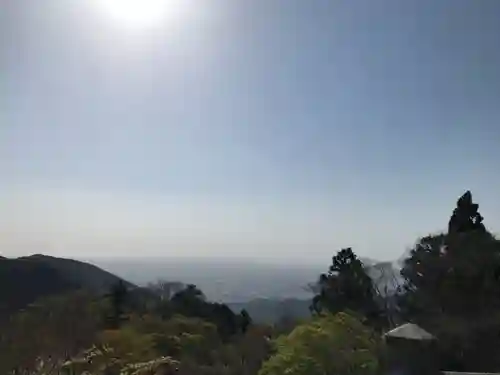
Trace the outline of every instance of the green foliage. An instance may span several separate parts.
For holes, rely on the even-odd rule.
[[[8,318],[10,314],[20,309],[24,308],[29,304],[41,297],[66,293],[72,290],[76,290],[78,286],[72,282],[64,278],[58,271],[46,264],[28,258],[20,259],[14,259],[0,258],[0,321]]]
[[[125,281],[117,276],[102,269],[92,264],[75,260],[38,254],[23,258],[41,264],[45,264],[56,270],[64,279],[90,292],[96,292],[101,293],[109,290],[112,286],[117,284],[120,280],[128,287],[134,287],[134,285],[129,282]]]
[[[448,229],[448,233],[454,233],[487,232],[483,223],[482,224],[483,219],[482,215],[478,211],[479,205],[472,202],[472,195],[470,191],[467,191],[458,199],[457,204],[449,221]]]
[[[284,317],[273,327],[256,324],[242,304],[233,312],[226,304],[209,302],[197,286],[160,281],[148,288],[131,288],[124,282],[116,282],[110,293],[104,296],[91,295],[84,291],[62,294],[69,289],[73,291],[76,285],[61,283],[60,290],[53,285],[60,280],[52,270],[36,263],[46,258],[37,257],[15,264],[0,258],[0,274],[12,276],[13,270],[18,270],[31,281],[30,275],[36,278],[48,277],[16,300],[15,291],[8,294],[13,300],[12,304],[0,306],[0,314],[14,307],[23,308],[0,323],[0,374],[17,375],[45,375],[55,373],[70,375],[193,375],[329,375],[343,374],[371,375],[379,372],[382,346],[377,331],[386,325],[386,316],[382,312],[381,294],[376,288],[365,266],[348,247],[338,252],[334,257],[327,273],[321,275],[314,289],[315,295],[312,306],[315,313],[312,319],[296,320],[291,312],[299,309],[301,301],[286,301],[278,314]],[[438,337],[437,352],[446,370],[467,371],[497,371],[500,365],[500,242],[486,230],[478,204],[473,203],[471,192],[466,192],[458,201],[449,221],[448,232],[424,237],[418,240],[401,270],[405,283],[397,311]],[[55,297],[39,299],[25,306],[41,293],[60,293]],[[84,268],[71,263],[75,272]],[[269,306],[263,299],[257,306]],[[81,279],[81,273],[71,280]],[[69,263],[56,261],[66,267]]]
[[[91,292],[102,293],[118,282],[118,277],[95,266],[90,264],[73,260],[40,255],[27,256],[15,259],[0,258],[0,321],[6,318],[11,314],[23,308],[41,298],[72,292],[82,289]],[[123,282],[128,286],[133,286],[129,282]]]
[[[242,332],[245,333],[250,325],[252,324],[252,320],[248,312],[244,309],[242,310],[241,310],[239,318]]]
[[[237,316],[226,304],[208,302],[202,292],[194,285],[188,285],[185,289],[175,294],[171,299],[169,305],[172,311],[190,317],[197,317],[206,320],[215,324],[221,337],[226,341],[232,336],[239,333],[244,329],[247,329],[251,322],[249,314]]]
[[[281,336],[276,342],[276,352],[262,367],[258,375],[279,375],[283,374],[292,375],[343,375],[347,374],[366,375],[375,374],[380,366],[377,357],[379,348],[379,344],[373,331],[364,325],[356,318],[344,313],[339,313],[335,315],[323,315],[297,327],[288,336]]]
[[[372,280],[368,275],[362,263],[353,252],[351,248],[346,248],[339,251],[332,259],[332,263],[327,274],[321,274],[318,284],[319,293],[313,298],[312,309],[317,313],[325,310],[334,313],[350,310],[360,314],[368,319],[375,326],[380,327],[383,321],[382,312],[375,299],[376,294]]]
[[[497,273],[500,268],[500,242],[487,232],[482,222],[483,218],[478,211],[478,204],[472,203],[472,196],[469,191],[457,200],[457,205],[450,219],[448,233],[427,236],[419,240],[405,262],[401,273],[405,280],[405,292],[400,303],[407,318],[416,322],[438,337],[443,365],[446,369],[465,371],[495,371],[499,368],[500,340],[496,334],[500,329],[500,286]]]
[[[253,325],[243,336],[225,345],[220,338],[215,325],[197,318],[178,316],[165,320],[152,316],[132,317],[132,318],[118,330],[109,330],[102,332],[99,336],[97,345],[81,353],[65,363],[62,367],[67,374],[80,375],[87,371],[94,375],[135,374],[149,374],[153,367],[161,373],[170,374],[174,369],[176,373],[194,375],[225,374],[232,375],[249,373],[256,374],[263,360],[269,355],[269,345],[265,338],[269,331],[259,330]],[[154,367],[165,362],[169,365],[162,368]]]
[[[110,305],[111,309],[110,314],[108,317],[108,323],[111,328],[118,328],[125,319],[124,315],[125,311],[126,304],[128,301],[129,292],[127,287],[123,281],[119,280],[116,284],[113,285],[110,292],[108,296],[110,300]]]
[[[84,292],[77,292],[69,294],[42,299],[10,318],[8,322],[0,329],[0,374],[6,374],[13,370],[22,368],[27,369],[33,369],[49,359],[65,358],[72,355],[93,342],[100,327],[100,304],[90,295]]]
[[[406,259],[401,273],[406,282],[405,287],[406,293],[404,302],[410,314],[434,314],[439,313],[458,316],[470,317],[475,316],[479,313],[485,313],[500,307],[499,285],[497,275],[500,264],[500,242],[484,229],[482,222],[482,217],[478,212],[478,205],[472,203],[470,191],[458,200],[457,205],[450,220],[450,232],[445,234],[431,235],[420,239],[412,250],[408,259]]]
[[[221,345],[221,341],[217,331],[217,327],[212,323],[196,318],[191,318],[177,315],[165,321],[151,316],[133,320],[129,323],[136,331],[146,335],[152,335],[155,352],[159,355],[166,355],[181,359],[186,358],[196,358],[196,360],[205,360],[212,350]]]
[[[257,329],[247,311],[236,314],[224,304],[208,302],[200,290],[191,285],[169,298],[159,296],[147,289],[137,288],[129,291],[125,283],[118,282],[108,294],[99,297],[83,292],[43,299],[12,317],[0,330],[0,374],[46,375],[60,370],[72,375],[156,374],[171,374],[173,366],[154,367],[165,362],[178,364],[178,374],[220,375],[255,374],[269,354],[269,344],[264,335],[270,335]]]
[[[306,319],[301,319],[295,318],[286,314],[283,314],[273,326],[275,330],[278,334],[287,334],[291,332],[295,327],[302,323],[303,323],[308,320]]]
[[[154,359],[157,355],[154,349],[154,338],[152,334],[141,334],[130,327],[122,327],[121,329],[113,330],[106,330],[100,333],[97,339],[98,343],[103,346],[113,348],[115,354],[121,359],[131,362]]]
[[[443,234],[424,237],[416,244],[409,257],[405,262],[401,273],[406,282],[405,287],[406,291],[405,302],[410,314],[435,313],[439,311],[446,314],[475,315],[481,310],[486,311],[499,306],[498,283],[496,273],[500,264],[500,242],[487,236],[472,233],[458,237],[453,237]]]

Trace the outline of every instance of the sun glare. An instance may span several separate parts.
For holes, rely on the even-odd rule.
[[[179,7],[179,1],[171,0],[98,0],[98,3],[104,12],[106,13],[117,22],[127,27],[142,28],[147,28],[156,26],[165,21],[166,17],[176,13],[176,7]]]

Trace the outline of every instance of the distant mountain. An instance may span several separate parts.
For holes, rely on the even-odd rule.
[[[90,264],[73,260],[51,257],[43,255],[34,255],[15,259],[0,258],[0,317],[22,308],[41,297],[63,293],[79,289],[85,289],[93,292],[100,293],[110,289],[112,285],[118,282],[121,278]],[[133,284],[125,282],[128,286],[133,286]]]
[[[115,275],[92,264],[71,259],[61,258],[38,254],[36,254],[31,256],[17,259],[27,259],[48,265],[58,271],[64,279],[85,289],[98,292],[110,289],[112,285],[116,284],[121,279],[129,287],[136,287],[131,283],[126,281]]]
[[[244,260],[232,259],[213,259],[172,257],[170,258],[136,258],[94,259],[92,263],[104,268],[117,275],[138,285],[144,286],[159,279],[170,281],[179,281],[185,284],[195,284],[202,290],[209,300],[226,303],[231,302],[245,302],[259,298],[282,299],[291,298],[308,299],[313,296],[305,287],[309,282],[314,281],[325,268],[320,266],[285,264],[278,265],[252,262]]]
[[[66,279],[56,270],[49,265],[28,259],[12,259],[2,258],[0,261],[0,317],[4,317],[10,313],[24,307],[41,296],[56,294],[66,292],[77,288],[78,286]]]
[[[300,319],[310,316],[310,312],[309,307],[311,303],[312,293],[310,298],[287,298],[283,299],[275,298],[258,298],[252,299],[247,302],[231,303],[227,305],[237,313],[242,309],[246,309],[250,315],[256,322],[272,324],[279,322],[282,318]],[[383,297],[394,303],[394,295],[399,287],[402,283],[402,279],[399,273],[399,269],[393,262],[379,262],[372,260],[367,261],[363,260],[368,274],[372,279],[376,287]]]
[[[313,295],[308,286],[316,282],[320,274],[327,271],[329,264],[324,265],[266,264],[234,259],[172,258],[136,258],[95,259],[91,262],[139,285],[145,285],[158,279],[163,279],[169,281],[180,281],[186,284],[192,283],[197,285],[210,300],[227,303],[244,302],[261,299],[278,300],[289,299],[310,300]],[[389,294],[395,287],[395,283],[401,284],[398,267],[392,262],[381,262],[366,258],[361,258],[369,274],[374,280],[378,288],[383,294],[386,290]]]
[[[284,299],[274,298],[260,298],[252,299],[248,302],[234,303],[228,303],[229,307],[236,311],[246,309],[255,321],[263,323],[275,323],[284,318],[300,319],[310,316],[309,306],[311,302],[312,294],[310,298],[288,298]],[[366,259],[362,259],[368,275],[372,278],[374,284],[383,297],[392,300],[394,294],[403,281],[399,273],[399,269],[393,262],[378,262],[374,260]]]

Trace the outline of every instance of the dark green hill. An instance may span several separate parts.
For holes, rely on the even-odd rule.
[[[0,261],[0,316],[4,316],[9,313],[24,307],[38,298],[42,296],[61,293],[77,288],[78,286],[65,279],[58,271],[46,264],[26,259],[12,259],[2,258]]]
[[[117,276],[94,265],[80,261],[71,259],[61,258],[38,254],[18,259],[26,259],[45,264],[50,266],[59,272],[64,279],[85,289],[98,292],[107,291],[121,279]],[[127,287],[134,287],[134,285],[128,282],[123,280]]]
[[[82,289],[97,293],[107,292],[121,278],[90,264],[73,260],[51,257],[43,255],[35,255],[16,259],[0,258],[0,317],[5,316],[24,307],[42,297],[68,292],[73,290]],[[127,286],[134,287],[131,283],[125,282]]]

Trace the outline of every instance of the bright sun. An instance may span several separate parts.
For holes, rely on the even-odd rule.
[[[98,0],[98,3],[105,12],[116,21],[128,27],[141,28],[147,28],[156,26],[164,21],[166,16],[173,15],[179,5],[179,1],[169,0]]]

